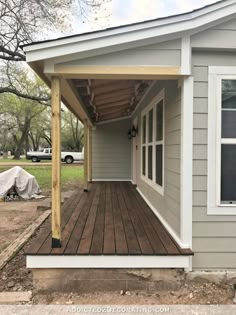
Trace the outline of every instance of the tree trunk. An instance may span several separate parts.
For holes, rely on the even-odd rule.
[[[24,143],[25,143],[28,136],[30,125],[30,119],[25,119],[25,121],[24,125],[22,129],[22,133],[21,137],[19,141],[18,140],[16,135],[13,135],[13,138],[16,144],[16,149],[14,153],[13,159],[19,160],[20,159],[20,155],[23,148]]]

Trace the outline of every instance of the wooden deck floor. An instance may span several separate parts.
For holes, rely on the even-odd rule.
[[[51,249],[51,223],[49,219],[26,253],[28,255],[192,255],[191,249],[181,249],[166,230],[136,190],[133,184],[126,182],[97,182],[90,185],[89,190],[86,194],[81,190],[77,192],[69,199],[64,203],[62,213],[62,247],[58,249]]]

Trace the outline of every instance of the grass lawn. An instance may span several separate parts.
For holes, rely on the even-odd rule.
[[[74,189],[72,188],[76,186],[76,183],[82,179],[83,175],[83,166],[79,165],[74,166],[70,165],[63,165],[61,168],[61,182],[62,190],[69,190]],[[42,191],[50,191],[51,189],[51,166],[25,166],[24,169],[31,174],[36,177],[36,179]],[[10,168],[8,167],[1,167],[0,165],[0,173],[8,169]]]
[[[16,160],[11,157],[9,158],[5,158],[7,159],[0,158],[0,166],[2,162],[3,163],[10,163],[25,162],[31,162],[31,161],[24,159],[26,158],[21,158],[20,160]]]

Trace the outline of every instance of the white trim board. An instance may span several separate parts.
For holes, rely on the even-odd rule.
[[[162,217],[158,211],[150,202],[140,190],[137,186],[136,189],[141,196],[148,205],[150,208],[160,221],[169,233],[171,235],[181,248],[191,248],[191,246],[187,244],[183,244],[180,239],[178,235],[176,233],[163,217]]]
[[[182,83],[181,98],[181,176],[180,180],[181,184],[180,193],[180,224],[181,242],[184,247],[192,247],[192,177],[193,171],[192,167],[193,153],[193,84],[193,77],[191,76],[184,79]]]
[[[134,255],[130,256],[116,255],[107,256],[103,255],[94,256],[86,255],[60,255],[62,256],[54,255],[41,255],[43,256],[35,255],[26,255],[26,264],[27,268],[94,268],[183,268],[187,269],[191,268],[191,256],[140,256]]]
[[[220,66],[209,66],[208,87],[208,152],[208,171],[207,182],[208,191],[207,198],[207,215],[236,215],[236,204],[219,204],[219,189],[220,185],[219,180],[220,176],[219,172],[220,168],[219,151],[218,153],[219,147],[218,141],[219,135],[217,134],[219,122],[220,117],[217,109],[218,103],[221,96],[217,94],[220,92],[219,85],[219,79],[224,78],[232,78],[236,79],[236,67]]]

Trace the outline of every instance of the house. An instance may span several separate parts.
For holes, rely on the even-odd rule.
[[[87,268],[109,270],[150,268],[154,270],[174,269],[197,270],[232,270],[236,268],[236,191],[235,187],[236,171],[236,129],[235,100],[236,82],[236,0],[224,0],[192,12],[94,32],[34,43],[24,46],[27,61],[31,67],[52,89],[53,162],[52,205],[52,232],[48,230],[37,237],[33,246],[27,252],[27,266],[32,269],[36,278],[42,279],[45,269],[51,274],[51,279],[56,276],[65,284],[57,271],[66,273]],[[61,214],[60,196],[60,99],[85,125],[85,137],[84,191],[79,192],[63,206],[66,213]]]

